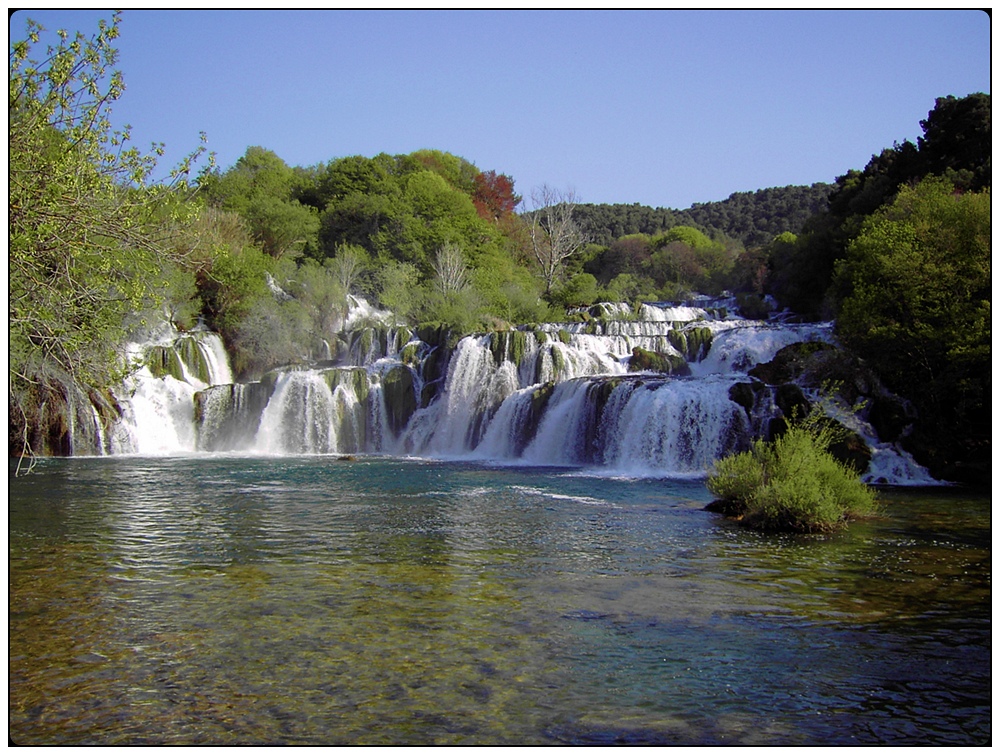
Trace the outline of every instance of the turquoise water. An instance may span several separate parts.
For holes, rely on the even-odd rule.
[[[343,462],[329,457],[48,458],[28,477],[10,479],[9,732],[21,744],[983,744],[990,740],[990,500],[948,488],[883,491],[885,516],[827,537],[757,535],[701,509],[711,498],[699,481],[608,479],[565,469],[522,469],[372,457]]]

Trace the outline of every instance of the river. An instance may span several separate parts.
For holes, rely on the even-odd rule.
[[[701,479],[628,478],[571,467],[524,467],[361,454],[349,461],[322,455],[177,454],[41,459],[32,475],[9,479],[9,734],[16,744],[337,745],[541,744],[784,745],[984,745],[991,739],[990,499],[954,487],[884,488],[882,516],[824,537],[757,534],[702,509],[711,498]]]

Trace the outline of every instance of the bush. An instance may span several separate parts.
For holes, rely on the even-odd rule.
[[[876,496],[852,469],[838,462],[827,449],[837,438],[829,428],[808,419],[793,427],[773,442],[756,440],[751,450],[718,460],[707,482],[709,490],[719,498],[712,509],[739,518],[746,526],[769,531],[822,532],[831,531],[849,520],[873,514],[876,508]]]

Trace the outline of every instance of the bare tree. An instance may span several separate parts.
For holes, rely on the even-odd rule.
[[[360,277],[368,262],[368,255],[363,248],[348,244],[342,244],[335,250],[335,256],[326,263],[343,289],[345,295],[349,295]]]
[[[564,192],[545,185],[531,192],[530,231],[532,250],[546,285],[546,294],[550,293],[554,284],[561,276],[567,260],[583,248],[589,239],[573,218],[573,210],[578,201],[575,192],[571,189]]]
[[[469,284],[469,274],[462,250],[458,245],[449,242],[443,245],[437,252],[433,265],[436,276],[435,283],[442,293],[462,290]]]

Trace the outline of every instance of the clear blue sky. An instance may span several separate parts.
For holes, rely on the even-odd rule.
[[[135,145],[166,142],[164,168],[195,147],[203,130],[222,168],[232,165],[251,144],[272,150],[291,165],[312,165],[348,155],[402,154],[426,147],[454,153],[485,169],[510,174],[522,196],[541,184],[574,189],[582,202],[639,204],[678,208],[772,186],[829,182],[897,141],[916,140],[937,96],[990,92],[990,21],[982,11],[214,11],[124,11],[118,48],[127,91],[113,108],[114,122],[132,124]],[[57,10],[17,12],[10,21],[11,39],[22,38],[26,15],[48,27],[91,33],[109,12]]]

